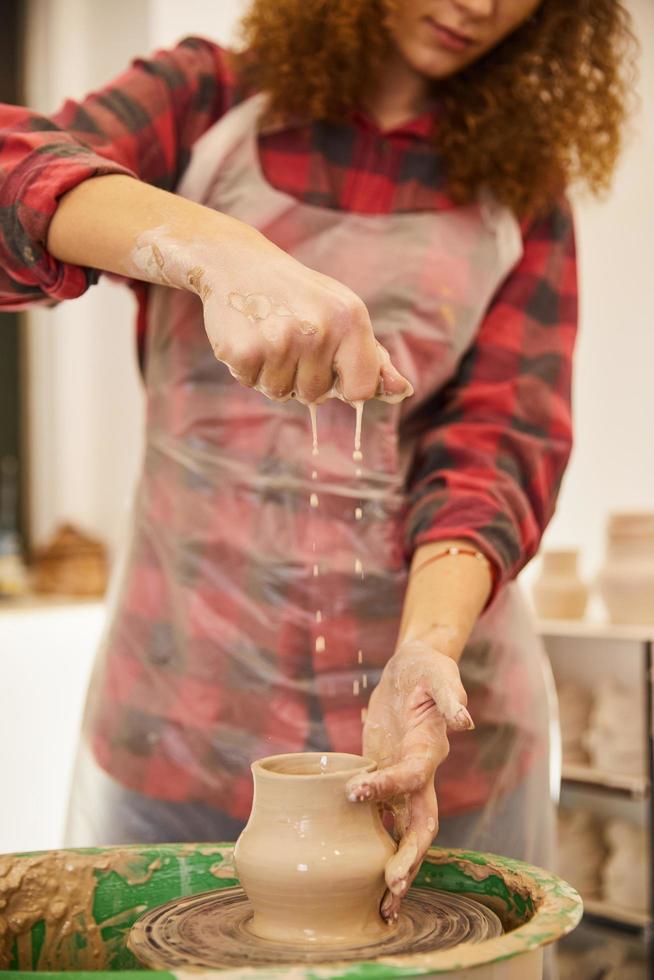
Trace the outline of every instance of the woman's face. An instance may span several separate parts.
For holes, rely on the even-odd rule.
[[[445,78],[457,72],[489,51],[527,19],[540,4],[541,0],[398,0],[391,29],[391,35],[401,55],[415,71],[431,79]]]

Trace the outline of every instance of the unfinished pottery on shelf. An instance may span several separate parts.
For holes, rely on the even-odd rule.
[[[610,515],[607,530],[607,540],[605,561],[598,577],[598,587],[611,622],[620,625],[643,625],[654,624],[654,512],[623,512]]]
[[[564,763],[587,765],[589,761],[589,755],[584,743],[585,738],[588,728],[593,702],[592,691],[572,681],[562,681],[557,686],[562,753]]]
[[[588,753],[591,763],[594,768],[643,777],[646,771],[645,738],[645,716],[644,707],[636,689],[631,685],[623,684],[612,678],[606,678],[596,685],[592,707],[589,717],[587,730],[581,741]]]
[[[384,827],[377,803],[348,801],[345,790],[348,780],[357,773],[374,771],[376,764],[370,759],[343,753],[299,753],[268,757],[253,764],[254,800],[250,818],[236,845],[234,855],[238,876],[254,910],[249,928],[257,937],[289,943],[350,946],[364,945],[388,933],[391,928],[381,917],[380,906],[385,889],[384,867],[397,848]]]
[[[544,551],[542,558],[540,574],[533,588],[534,603],[539,616],[548,619],[579,619],[584,617],[588,598],[588,590],[579,576],[578,569],[578,552],[573,550]]]
[[[628,909],[646,913],[650,906],[647,871],[649,850],[647,830],[626,820],[614,819],[607,822],[605,833],[609,854],[603,868],[602,879],[603,897],[606,902]]]

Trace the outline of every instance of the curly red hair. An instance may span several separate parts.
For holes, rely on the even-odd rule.
[[[480,60],[450,78],[434,83],[439,105],[438,150],[444,161],[451,196],[458,202],[468,202],[484,187],[519,214],[538,211],[570,185],[580,182],[596,194],[607,189],[621,146],[621,136],[633,84],[635,43],[627,11],[621,0],[543,0],[531,18]],[[340,119],[358,105],[371,80],[383,70],[384,58],[391,42],[388,27],[394,0],[253,0],[242,24],[246,51],[241,63],[248,82],[271,94],[271,111],[287,116]]]

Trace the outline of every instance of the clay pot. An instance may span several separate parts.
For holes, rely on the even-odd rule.
[[[540,617],[551,619],[583,619],[588,599],[588,590],[580,578],[578,572],[578,553],[573,550],[543,552],[540,575],[533,587],[534,604]]]
[[[235,847],[234,857],[239,879],[255,911],[249,927],[258,937],[289,943],[350,946],[367,944],[388,933],[389,926],[382,920],[379,909],[385,889],[384,868],[396,847],[382,823],[377,803],[349,803],[345,791],[346,783],[355,773],[374,770],[377,764],[360,756],[337,753],[302,753],[273,756],[254,763],[252,769],[254,780],[254,800],[250,818]]]
[[[623,684],[608,676],[596,685],[592,708],[589,715],[587,729],[582,738],[582,744],[588,752],[592,766],[617,773],[643,776],[647,769],[644,707],[632,684]]]
[[[612,623],[617,624],[645,625],[654,623],[654,512],[612,513],[607,526],[607,543],[605,563],[598,577],[598,587]]]
[[[648,881],[648,856],[649,848],[646,830],[626,820],[615,819],[608,821],[605,830],[606,839],[609,850],[609,855],[602,872],[603,899],[608,903],[641,912],[648,912],[650,904]]]

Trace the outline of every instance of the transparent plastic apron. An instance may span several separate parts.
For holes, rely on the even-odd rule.
[[[319,457],[312,457],[309,412],[295,401],[279,404],[240,386],[214,358],[203,327],[201,303],[195,295],[155,286],[150,295],[146,373],[148,403],[146,462],[136,502],[131,548],[117,588],[111,624],[94,674],[85,723],[87,742],[113,785],[126,787],[124,799],[140,799],[139,808],[189,804],[224,812],[232,822],[247,818],[250,802],[249,762],[272,752],[311,749],[361,750],[361,709],[394,647],[408,571],[402,544],[403,506],[413,447],[400,428],[453,377],[498,286],[521,257],[519,226],[508,210],[484,204],[427,212],[363,215],[307,205],[273,188],[262,175],[256,135],[265,100],[258,95],[230,111],[200,139],[177,192],[250,224],[304,264],[348,284],[367,304],[376,335],[416,391],[402,406],[368,402],[363,417],[363,462],[353,463],[354,410],[336,399],[318,407]],[[461,664],[477,732],[453,737],[451,755],[436,776],[444,835],[466,827],[462,845],[500,846],[507,833],[507,805],[515,823],[515,852],[528,859],[541,851],[547,802],[547,699],[540,648],[516,587],[508,586],[479,621]],[[153,718],[130,726],[129,734],[110,733],[121,751],[100,750],[99,728],[112,726],[113,698],[130,699],[128,717]],[[115,665],[126,650],[141,687],[136,695]],[[80,770],[72,809],[94,810]],[[180,778],[157,783],[153,771],[173,759]],[[318,495],[319,507],[310,507],[310,494]],[[83,748],[87,777],[91,754]],[[117,809],[108,814],[120,827]]]

